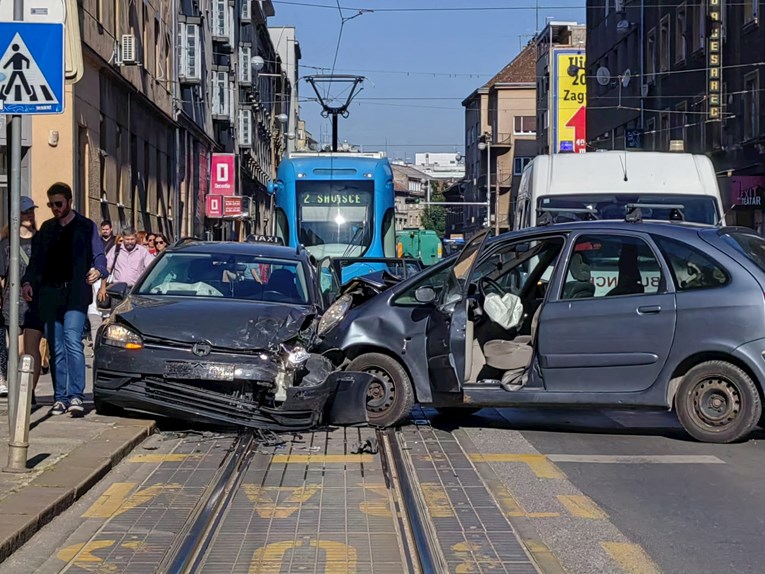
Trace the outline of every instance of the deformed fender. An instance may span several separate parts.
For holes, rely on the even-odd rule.
[[[369,423],[366,405],[369,386],[377,379],[373,374],[351,371],[337,371],[328,376],[327,381],[335,391],[330,398],[327,404],[327,422],[331,425],[359,426]]]

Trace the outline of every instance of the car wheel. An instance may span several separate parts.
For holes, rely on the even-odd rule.
[[[119,407],[103,401],[103,400],[98,397],[94,397],[94,404],[96,413],[103,416],[116,417],[124,416],[124,410]]]
[[[377,353],[369,353],[360,356],[353,360],[346,370],[365,372],[376,376],[378,380],[370,386],[367,396],[367,408],[370,425],[383,427],[394,426],[410,414],[414,401],[414,395],[410,379],[403,366],[394,359],[386,355]]]
[[[755,384],[745,371],[734,365],[723,361],[709,361],[696,366],[685,375],[679,387],[675,400],[679,420],[687,432],[694,438],[702,442],[719,443],[730,443],[741,439],[748,435],[758,423],[762,413],[761,397]]]
[[[436,407],[436,409],[440,415],[447,416],[453,418],[462,418],[470,416],[482,410],[482,407],[462,407],[456,406],[454,407]]]

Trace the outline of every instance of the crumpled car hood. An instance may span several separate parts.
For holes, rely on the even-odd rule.
[[[214,347],[238,350],[266,350],[297,336],[303,326],[316,311],[311,307],[266,302],[174,297],[161,297],[132,295],[114,311],[119,319],[129,324],[145,337],[188,343],[206,341]]]

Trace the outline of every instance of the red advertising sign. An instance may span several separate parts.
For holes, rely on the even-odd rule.
[[[216,195],[231,196],[236,194],[236,180],[235,155],[228,153],[223,154],[213,153],[211,163],[211,187],[210,192]]]
[[[765,176],[733,176],[731,183],[731,187],[733,204],[739,206],[744,206],[761,208],[765,207],[765,201],[763,201],[765,194]]]
[[[222,196],[223,202],[223,216],[226,217],[237,216],[241,215],[242,211],[242,198],[238,196]]]
[[[208,195],[206,198],[206,216],[209,218],[219,218],[223,216],[223,196],[215,195]]]

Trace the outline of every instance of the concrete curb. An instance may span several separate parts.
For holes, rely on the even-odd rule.
[[[68,508],[103,477],[130,452],[154,431],[155,425],[153,421],[121,419],[110,428],[91,441],[78,447],[23,488],[0,501],[0,563],[6,559],[45,525]]]
[[[507,519],[515,530],[521,542],[532,557],[543,574],[567,574],[565,570],[558,559],[548,547],[543,543],[537,530],[530,519],[524,516],[517,502],[496,473],[489,463],[473,461],[474,466],[490,492],[504,512]],[[467,433],[462,429],[457,429],[453,433],[465,452],[479,452]]]

